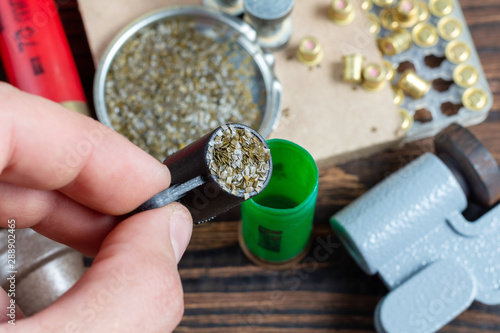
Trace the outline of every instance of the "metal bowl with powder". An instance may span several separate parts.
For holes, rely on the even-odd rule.
[[[244,22],[219,12],[196,6],[168,7],[146,15],[133,22],[120,33],[110,45],[98,67],[94,87],[96,111],[99,120],[115,130],[152,155],[161,160],[219,126],[232,122],[245,124],[259,131],[266,138],[277,124],[281,105],[281,86],[272,69],[274,59],[271,54],[262,51],[257,44],[255,31]]]

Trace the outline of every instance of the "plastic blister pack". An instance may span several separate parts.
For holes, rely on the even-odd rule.
[[[391,83],[397,86],[403,73],[402,68],[414,67],[415,72],[418,76],[431,84],[430,89],[420,98],[415,99],[405,94],[399,107],[406,110],[415,120],[412,127],[407,132],[406,140],[411,141],[434,135],[443,128],[454,122],[467,126],[477,124],[485,120],[492,106],[493,97],[466,22],[459,4],[457,0],[431,0],[429,1],[409,2],[409,6],[416,4],[423,7],[422,15],[429,17],[424,21],[431,25],[431,33],[426,32],[424,37],[432,40],[434,32],[437,40],[429,43],[428,47],[418,45],[415,41],[415,37],[412,33],[415,28],[414,24],[407,28],[403,28],[413,35],[411,47],[404,51],[393,55],[384,55],[385,59],[389,60],[396,71]],[[386,8],[394,8],[401,2],[391,1],[375,1],[369,11],[377,16],[382,23],[376,38],[385,38],[394,32],[388,28],[389,24],[380,16]],[[447,26],[449,35],[444,39],[442,22],[440,31],[438,27],[440,20],[452,20],[460,24]],[[415,116],[419,112],[425,112],[426,118]],[[464,73],[457,78],[458,70],[466,68]],[[450,50],[452,45],[458,48],[454,51]],[[391,7],[383,6],[392,2]],[[429,6],[434,8],[429,12]]]

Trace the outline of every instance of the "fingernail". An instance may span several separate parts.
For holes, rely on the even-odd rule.
[[[189,243],[191,237],[192,229],[193,224],[188,212],[183,209],[179,209],[176,207],[175,211],[170,220],[170,235],[171,241],[173,248],[175,257],[178,263],[185,251]]]

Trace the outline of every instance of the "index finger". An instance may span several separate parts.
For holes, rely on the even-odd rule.
[[[117,215],[126,213],[134,209],[150,197],[168,187],[170,183],[170,174],[167,167],[111,129],[90,118],[68,110],[53,102],[20,91],[7,84],[0,83],[0,98],[2,105],[0,116],[0,180],[14,184],[36,189],[49,190],[57,189],[74,200],[103,213]]]

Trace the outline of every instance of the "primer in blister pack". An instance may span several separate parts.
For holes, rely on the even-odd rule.
[[[456,122],[464,126],[470,126],[484,121],[493,104],[493,98],[472,39],[458,1],[454,0],[433,0],[425,1],[403,0],[373,0],[373,4],[365,0],[362,4],[362,8],[366,9],[374,26],[373,31],[377,36],[379,46],[387,61],[388,71],[396,72],[391,81],[394,94],[394,101],[400,108],[402,115],[414,121],[413,126],[409,126],[406,140],[411,141],[433,135],[451,123]]]

